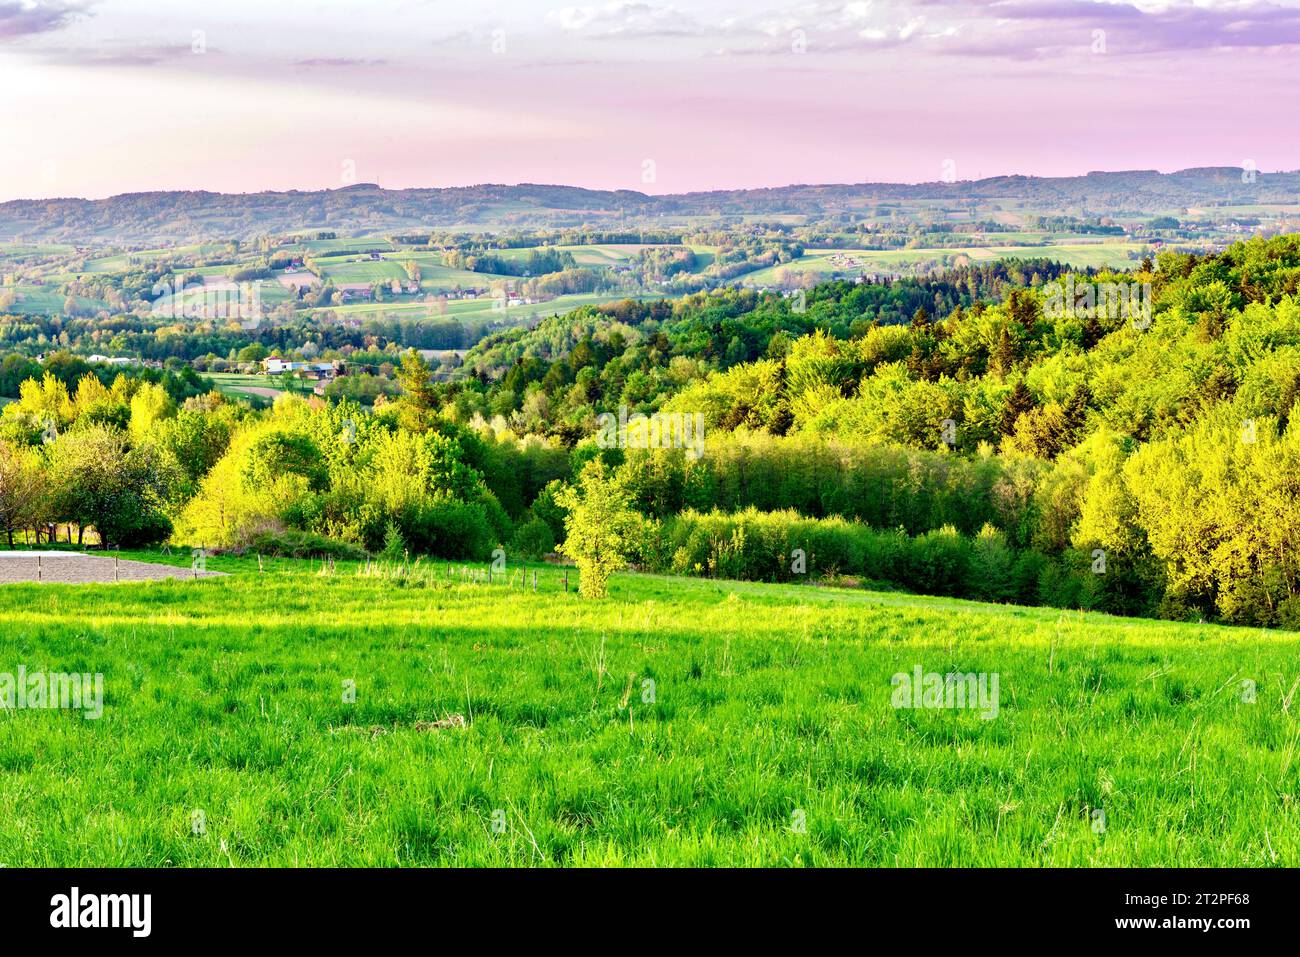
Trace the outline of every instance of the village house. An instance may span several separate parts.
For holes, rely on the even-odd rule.
[[[309,380],[328,381],[346,374],[346,367],[342,361],[313,362],[285,360],[278,356],[272,356],[262,361],[262,367],[267,375],[279,375],[285,373],[297,374]]]
[[[373,297],[373,289],[369,283],[347,283],[336,286],[343,301],[371,301]]]

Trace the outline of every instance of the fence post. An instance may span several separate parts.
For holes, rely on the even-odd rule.
[[[536,592],[537,588],[538,578],[536,570],[533,571],[532,579],[533,591]]]
[[[567,594],[569,590],[569,578],[568,569],[566,568],[564,576],[564,590]]]

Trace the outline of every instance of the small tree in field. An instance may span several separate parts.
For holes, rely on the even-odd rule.
[[[6,535],[8,546],[13,547],[14,533],[38,522],[43,506],[44,482],[35,456],[0,440],[0,534]]]
[[[566,539],[559,551],[576,562],[580,574],[579,593],[585,598],[601,598],[607,596],[609,575],[626,566],[626,556],[638,522],[638,516],[631,510],[629,493],[599,458],[587,463],[580,476],[577,488],[565,487],[557,497],[557,501],[568,513],[565,519]]]

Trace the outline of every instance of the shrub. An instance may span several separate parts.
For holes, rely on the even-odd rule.
[[[250,546],[260,554],[294,558],[320,557],[327,556],[337,559],[358,560],[366,558],[366,551],[358,545],[295,529],[289,529],[281,532],[263,532],[252,537]]]
[[[386,527],[383,547],[379,557],[386,561],[394,562],[404,560],[407,555],[407,549],[405,541],[396,523],[389,521]]]
[[[511,545],[514,551],[526,558],[536,559],[555,550],[555,539],[548,524],[541,519],[533,518],[518,527]]]

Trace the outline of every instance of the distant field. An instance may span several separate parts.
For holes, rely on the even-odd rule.
[[[362,238],[344,238],[321,240],[301,240],[283,247],[287,251],[304,251],[327,255],[330,250],[363,250],[392,251],[395,247],[386,239],[374,237]]]
[[[182,290],[180,310],[213,310],[210,314],[219,317],[236,308],[237,296],[242,295],[238,290],[238,283],[227,286],[223,284],[189,288]],[[275,280],[259,280],[255,283],[260,303],[264,309],[276,306],[289,298],[289,292]],[[163,311],[171,310],[172,295],[159,296],[154,305],[156,309]]]
[[[0,258],[15,258],[29,256],[46,256],[69,255],[75,252],[75,247],[69,244],[37,244],[0,242]]]
[[[453,268],[444,265],[444,258],[441,253],[421,252],[417,253],[399,252],[384,257],[400,268],[405,279],[405,262],[414,262],[420,269],[422,289],[433,292],[447,292],[457,288],[466,289],[485,288],[497,280],[509,280],[513,277]]]
[[[1007,258],[1044,258],[1062,262],[1077,268],[1096,267],[1130,268],[1136,263],[1128,254],[1137,253],[1147,247],[1142,243],[1090,242],[1086,243],[1023,246],[1001,246],[884,250],[808,250],[803,257],[790,263],[746,273],[742,278],[745,283],[758,285],[776,283],[782,274],[811,274],[819,278],[828,278],[836,273],[850,277],[864,271],[920,272],[973,262],[990,261]],[[838,266],[831,260],[836,255],[857,260],[861,265],[857,267]]]
[[[181,255],[196,255],[211,256],[231,251],[228,244],[212,243],[208,244],[196,244],[140,250],[100,257],[87,260],[84,273],[101,273],[122,272],[158,259]],[[228,270],[232,267],[226,266],[220,268]]]
[[[609,601],[585,601],[564,590],[561,569],[510,565],[491,585],[465,583],[461,564],[432,563],[426,582],[357,577],[357,565],[269,559],[262,575],[255,556],[208,558],[207,569],[230,577],[119,584],[0,586],[0,659],[5,666],[104,675],[103,716],[89,721],[76,711],[10,710],[0,721],[0,865],[15,866],[509,865],[1284,866],[1300,855],[1300,765],[1292,700],[1300,635],[1116,618],[867,591],[618,574]],[[915,670],[998,675],[997,712],[894,707],[893,676]],[[188,548],[167,557],[124,554],[189,567]],[[1242,679],[1257,682],[1257,696],[1243,701]]]
[[[408,277],[406,271],[399,263],[388,260],[365,260],[357,262],[353,256],[339,259],[317,258],[314,262],[322,279],[332,280],[335,284],[385,282],[393,280],[406,281]]]
[[[1271,214],[1286,214],[1291,215],[1300,214],[1300,205],[1292,204],[1279,204],[1273,205],[1264,204],[1260,205],[1240,205],[1218,206],[1199,208],[1190,208],[1184,213],[1180,211],[1172,211],[1168,214],[1180,219],[1189,216],[1255,216]]]
[[[678,249],[683,247],[660,244],[610,244],[606,245],[563,246],[557,248],[572,254],[577,264],[581,266],[608,266],[622,263],[632,258],[644,249]]]
[[[418,302],[380,303],[360,303],[328,307],[335,314],[357,318],[373,315],[392,315],[405,319],[436,319],[445,315],[463,320],[502,320],[521,319],[534,315],[542,317],[565,312],[578,306],[618,301],[629,297],[620,293],[559,296],[551,301],[510,307],[506,310],[499,307],[499,301],[490,297],[468,300],[450,300],[445,303],[445,313],[436,303]],[[633,296],[629,298],[648,298]]]
[[[247,375],[231,373],[204,373],[205,377],[212,379],[218,391],[230,397],[239,397],[258,396],[264,398],[272,398],[284,392],[282,380],[278,377],[262,375]],[[310,394],[311,386],[295,383],[294,391],[303,394]]]
[[[20,314],[62,314],[67,297],[59,291],[57,286],[52,284],[40,286],[19,284],[14,286],[4,288],[13,290],[17,297],[16,302],[4,311]],[[80,309],[95,310],[105,308],[106,304],[99,300],[78,297],[77,301]]]

